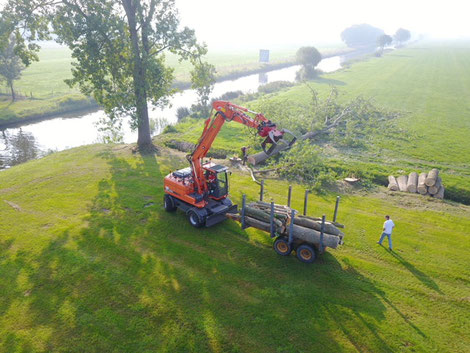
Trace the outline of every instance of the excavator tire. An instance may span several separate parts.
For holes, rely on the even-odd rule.
[[[171,195],[165,194],[164,197],[164,209],[168,212],[172,212],[176,211],[177,208],[173,199]]]
[[[204,220],[201,220],[201,217],[193,210],[189,210],[188,213],[188,219],[191,225],[196,228],[201,228],[204,224]]]

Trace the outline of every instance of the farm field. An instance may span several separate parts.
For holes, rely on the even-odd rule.
[[[374,103],[392,110],[403,112],[396,125],[408,132],[411,137],[406,138],[398,133],[395,139],[380,135],[374,136],[372,143],[366,150],[357,151],[353,149],[329,151],[324,157],[352,166],[362,162],[365,168],[375,170],[384,177],[400,170],[408,171],[427,170],[434,166],[444,171],[444,181],[454,196],[470,204],[470,119],[468,113],[470,109],[470,42],[448,42],[446,43],[425,43],[393,51],[380,58],[370,57],[367,61],[356,62],[344,69],[334,73],[322,75],[316,80],[307,83],[324,98],[333,84],[339,90],[342,100],[346,101],[358,96],[372,99]],[[287,102],[297,104],[307,104],[311,98],[310,90],[304,83],[270,96],[269,102],[281,105]],[[238,137],[243,127],[233,124],[225,126],[214,145],[215,149],[229,149],[237,153],[247,141]],[[168,140],[182,140],[195,142],[202,129],[202,122],[189,121],[176,126],[177,133],[169,134],[162,138]],[[252,108],[257,109],[266,99],[247,103]],[[271,120],[277,121],[274,115]],[[293,109],[292,116],[297,113]]]
[[[34,63],[24,71],[21,79],[14,84],[19,94],[28,98],[20,100],[12,104],[8,98],[9,90],[2,86],[0,92],[4,95],[0,95],[0,121],[33,116],[45,116],[52,113],[59,113],[64,111],[89,107],[96,105],[82,95],[77,88],[71,89],[64,83],[64,79],[71,78],[71,62],[70,51],[66,48],[46,48],[39,53],[40,61]],[[227,53],[216,53],[208,55],[207,60],[214,64],[217,68],[220,76],[224,76],[257,69],[262,66],[258,63],[258,52]],[[192,66],[188,63],[179,63],[174,55],[167,55],[167,63],[176,70],[175,74],[177,82],[189,82],[189,72]],[[273,64],[293,61],[294,50],[272,52],[271,59]],[[339,50],[326,48],[325,51]]]
[[[28,162],[0,173],[0,196],[0,215],[0,351],[135,352],[416,352],[467,352],[470,345],[469,330],[470,301],[468,296],[470,207],[434,200],[423,206],[417,195],[390,194],[382,188],[367,194],[358,191],[342,197],[338,221],[346,225],[346,244],[336,250],[330,250],[313,265],[302,264],[293,257],[284,258],[274,254],[268,234],[251,229],[243,230],[231,220],[209,229],[193,230],[182,213],[169,214],[162,209],[163,177],[171,170],[187,165],[182,154],[163,149],[159,157],[133,155],[129,145],[91,145],[53,154],[42,159]],[[232,197],[239,203],[242,192],[254,198],[259,188],[248,176],[235,172],[231,178]],[[384,214],[390,214],[397,225],[394,235],[395,253],[375,244],[380,234]],[[333,214],[335,194],[322,196],[310,195],[309,211],[311,215]],[[266,180],[267,198],[282,203],[287,195],[287,182]],[[304,187],[296,184],[294,188],[293,206],[301,209]]]

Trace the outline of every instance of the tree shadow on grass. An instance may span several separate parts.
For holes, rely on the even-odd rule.
[[[325,78],[320,76],[312,80],[313,82],[321,84],[324,84],[336,86],[344,86],[347,84],[343,81],[339,80],[330,78]]]
[[[423,272],[418,269],[412,264],[410,263],[397,253],[393,251],[391,251],[387,252],[391,255],[396,259],[413,275],[422,283],[427,287],[439,293],[440,294],[444,294],[434,280]]]
[[[110,166],[110,175],[99,182],[97,194],[91,203],[82,229],[69,228],[54,238],[36,257],[35,267],[29,278],[32,288],[30,294],[24,300],[26,304],[27,324],[20,335],[13,332],[5,342],[10,350],[86,352],[314,352],[341,352],[350,350],[388,352],[393,350],[378,328],[385,317],[384,293],[346,261],[341,265],[335,257],[327,252],[311,267],[301,263],[292,257],[279,257],[266,242],[255,242],[252,231],[241,231],[238,224],[228,221],[208,229],[193,229],[181,212],[166,213],[161,205],[163,194],[163,176],[154,156],[124,159],[107,153],[102,155]],[[14,293],[15,282],[13,276],[10,284]]]

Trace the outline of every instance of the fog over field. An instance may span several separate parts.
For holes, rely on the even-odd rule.
[[[367,23],[383,29],[387,34],[393,34],[400,27],[409,29],[414,36],[423,35],[427,37],[440,39],[470,37],[470,28],[468,24],[469,3],[461,0],[438,1],[434,0],[404,0],[388,1],[366,0],[350,1],[344,0],[318,1],[292,0],[288,2],[277,2],[269,0],[240,0],[235,2],[223,0],[176,0],[183,24],[195,29],[199,39],[204,41],[212,48],[232,48],[268,46],[273,47],[297,46],[312,43],[317,45],[325,43],[340,42],[340,32],[353,24]]]

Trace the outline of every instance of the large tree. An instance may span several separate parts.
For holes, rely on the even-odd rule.
[[[7,29],[23,35],[24,41],[18,43],[16,50],[25,62],[36,59],[35,55],[39,48],[28,44],[35,40],[48,38],[52,32],[55,40],[71,49],[74,60],[71,79],[66,82],[71,86],[77,85],[84,94],[93,96],[105,110],[112,120],[128,115],[132,118],[133,125],[138,131],[138,145],[141,150],[152,148],[148,110],[149,102],[156,106],[165,106],[168,102],[168,98],[172,92],[173,70],[165,65],[165,52],[171,52],[186,60],[191,60],[196,67],[201,65],[200,57],[206,53],[206,47],[197,43],[194,31],[188,28],[180,28],[178,13],[173,0],[9,0],[3,12]]]
[[[402,28],[399,28],[396,32],[394,36],[395,41],[399,44],[397,45],[401,45],[405,42],[408,41],[411,37],[410,31]]]
[[[349,47],[356,48],[367,47],[371,47],[375,46],[378,37],[385,33],[383,30],[372,26],[368,24],[357,24],[359,25],[354,25],[347,28],[341,33],[341,38]]]
[[[322,59],[322,54],[314,47],[300,47],[296,53],[296,59],[298,63],[302,65],[301,69],[297,74],[297,79],[309,79],[315,77],[316,71],[315,73],[315,68]]]
[[[9,88],[10,88],[12,101],[16,101],[16,96],[14,88],[14,81],[20,79],[22,70],[25,68],[20,59],[16,54],[14,50],[16,41],[14,35],[11,35],[8,39],[0,48],[0,79],[4,80]]]

